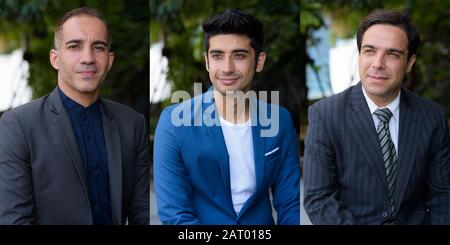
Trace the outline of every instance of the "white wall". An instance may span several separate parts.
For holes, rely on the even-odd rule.
[[[338,40],[335,47],[330,49],[330,57],[329,61],[330,67],[329,66],[330,74],[330,80],[333,94],[338,93],[355,84],[359,82],[358,57],[359,57],[357,47],[356,38],[352,39]]]
[[[150,103],[156,103],[170,97],[171,88],[170,84],[167,80],[168,61],[166,57],[162,56],[163,42],[159,42],[154,44],[150,48]]]
[[[29,74],[29,64],[22,59],[24,53],[20,50],[16,50],[9,54],[0,54],[0,111],[4,111],[12,107],[16,107],[30,101],[32,96],[31,88],[28,86],[27,81]]]

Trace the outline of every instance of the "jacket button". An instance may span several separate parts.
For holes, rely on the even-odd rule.
[[[383,219],[384,218],[388,217],[388,212],[383,212],[382,215]]]

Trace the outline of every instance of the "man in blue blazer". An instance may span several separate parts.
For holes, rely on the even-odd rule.
[[[407,13],[379,10],[366,17],[360,26],[357,35],[359,53],[359,70],[361,82],[341,93],[318,102],[309,108],[309,126],[306,139],[304,170],[305,196],[304,201],[306,210],[313,224],[450,224],[450,157],[448,124],[441,106],[400,87],[405,74],[410,72],[415,61],[420,40],[417,32],[410,22]]]
[[[272,214],[272,206],[276,211],[277,215],[276,224],[299,224],[300,213],[299,188],[299,180],[300,170],[297,139],[291,116],[287,110],[279,106],[258,101],[249,89],[255,72],[260,72],[263,68],[266,55],[262,50],[263,37],[262,24],[252,16],[237,10],[226,10],[208,21],[202,26],[205,33],[205,61],[213,86],[206,92],[180,104],[169,106],[162,113],[156,130],[154,148],[154,178],[159,218],[165,224],[275,224]]]

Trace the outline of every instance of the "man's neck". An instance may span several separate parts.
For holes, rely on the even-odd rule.
[[[385,107],[391,103],[396,99],[400,92],[400,88],[394,93],[390,94],[390,95],[385,97],[375,96],[368,93],[367,92],[364,87],[363,85],[362,87],[364,93],[378,108],[382,108]]]
[[[227,121],[236,124],[241,124],[246,122],[250,119],[249,104],[248,99],[245,99],[245,96],[242,98],[238,96],[231,96],[222,94],[214,89],[214,97],[218,114],[221,117]]]
[[[58,85],[62,92],[68,97],[79,104],[85,107],[87,107],[94,103],[98,98],[99,96],[99,91],[98,89],[95,91],[91,93],[82,93],[74,89],[68,85],[64,82],[58,82]]]

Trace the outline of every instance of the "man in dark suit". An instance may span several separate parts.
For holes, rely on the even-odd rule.
[[[368,15],[360,25],[357,34],[357,40],[359,52],[359,70],[361,82],[336,95],[318,102],[309,108],[309,126],[306,139],[304,170],[305,209],[313,224],[450,224],[450,166],[449,131],[443,108],[435,103],[401,87],[401,83],[406,73],[410,72],[415,61],[420,40],[416,29],[411,25],[408,14],[400,12],[377,10]]]
[[[55,48],[50,51],[50,62],[58,72],[58,86],[48,95],[4,113],[0,120],[0,224],[126,224],[149,224],[149,145],[145,117],[127,107],[99,97],[99,87],[113,63],[114,54],[110,50],[110,39],[107,25],[98,11],[88,8],[79,8],[71,11],[63,16],[55,30]]]
[[[183,102],[166,108],[161,114],[155,134],[154,158],[155,191],[157,198],[158,214],[163,224],[274,224],[272,205],[277,212],[277,224],[288,224],[299,225],[300,215],[299,181],[300,169],[297,138],[289,112],[280,106],[259,101],[251,94],[250,87],[255,72],[260,72],[263,68],[266,55],[262,50],[263,36],[262,24],[252,16],[237,10],[226,10],[207,21],[203,26],[205,33],[205,63],[213,86],[205,93]],[[271,118],[269,123],[264,122],[264,118]]]

